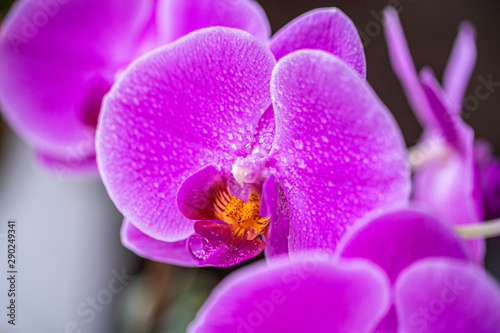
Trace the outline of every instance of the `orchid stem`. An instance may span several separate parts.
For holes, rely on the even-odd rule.
[[[489,238],[500,236],[500,219],[495,219],[497,220],[486,221],[482,223],[471,224],[458,226],[455,226],[455,228],[462,237],[467,238],[476,238],[480,237]]]

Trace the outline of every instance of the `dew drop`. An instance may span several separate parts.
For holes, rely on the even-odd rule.
[[[303,147],[303,142],[300,140],[295,140],[295,141],[294,145],[296,149],[302,149]]]
[[[206,238],[199,235],[193,235],[189,240],[189,249],[193,256],[199,260],[206,260],[209,256],[211,251],[209,251],[209,242]]]
[[[257,233],[255,228],[251,227],[247,227],[244,232],[244,236],[246,240],[250,241],[253,240],[257,237]]]
[[[302,159],[298,159],[297,162],[298,167],[303,169],[306,168],[306,165],[304,160]]]

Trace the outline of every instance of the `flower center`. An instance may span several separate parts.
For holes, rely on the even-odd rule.
[[[261,217],[259,212],[260,208],[260,196],[258,192],[251,190],[248,202],[246,202],[230,194],[229,187],[224,191],[220,191],[216,196],[214,202],[214,211],[217,218],[231,226],[235,236],[239,236],[244,235],[245,239],[249,240],[253,240],[259,235],[266,235],[266,228],[269,223],[270,217]]]
[[[187,219],[194,220],[194,232],[189,238],[187,243],[189,251],[200,264],[212,265],[220,267],[225,267],[237,264],[262,252],[266,246],[271,217],[261,217],[260,212],[262,187],[260,175],[257,183],[246,183],[240,187],[229,170],[213,165],[208,165],[187,178],[181,186],[177,194],[177,202],[179,210]],[[240,198],[249,198],[246,202]]]

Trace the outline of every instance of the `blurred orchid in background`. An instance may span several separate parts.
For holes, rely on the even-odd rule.
[[[474,132],[460,117],[465,91],[476,60],[475,33],[473,26],[466,22],[462,24],[445,72],[442,88],[430,68],[425,67],[418,76],[412,61],[396,10],[388,8],[385,12],[386,34],[390,57],[394,70],[399,78],[410,103],[424,130],[420,145],[413,149],[410,159],[413,163],[414,178],[413,199],[422,202],[452,224],[461,225],[476,223],[489,219],[499,217],[500,203],[500,161],[493,156],[487,142],[474,140]],[[484,240],[479,238],[467,241],[473,251],[475,260],[479,262],[483,259],[485,249]]]
[[[272,267],[259,263],[240,270],[226,278],[215,288],[187,332],[275,332],[280,330],[288,332],[455,332],[460,333],[475,332],[490,333],[497,332],[500,321],[498,310],[500,303],[500,289],[497,283],[478,266],[473,263],[465,245],[449,225],[416,208],[401,208],[357,223],[338,248],[336,260],[319,254],[306,257],[298,257],[295,262],[277,260]]]
[[[0,98],[4,117],[19,135],[35,149],[41,163],[60,175],[72,173],[97,175],[96,170],[94,140],[95,130],[102,99],[123,70],[137,57],[156,47],[167,44],[186,34],[199,28],[218,25],[244,29],[263,41],[269,37],[270,29],[265,13],[256,2],[249,0],[148,0],[144,1],[102,0],[75,1],[37,0],[17,1],[3,23],[0,38]]]
[[[468,262],[472,261],[472,256],[469,250],[464,246],[464,242],[450,226],[418,208],[407,207],[389,210],[385,213],[356,223],[352,231],[344,237],[337,253],[340,258],[353,258],[368,259],[383,269],[389,278],[391,285],[397,284],[398,277],[411,265],[419,260],[442,257],[451,258]],[[397,303],[396,307],[392,306],[390,310],[377,327],[376,332],[398,332],[398,321],[401,325],[408,318],[401,318],[397,311]]]
[[[364,80],[365,73],[364,56],[359,37],[352,22],[338,9],[322,9],[305,14],[277,33],[268,46],[243,31],[226,28],[202,29],[141,57],[127,69],[105,98],[99,121],[97,136],[97,154],[100,173],[111,198],[125,218],[121,233],[124,245],[140,255],[154,260],[188,266],[195,265],[231,266],[256,255],[265,248],[269,259],[319,248],[332,252],[349,226],[370,211],[394,204],[406,204],[410,189],[409,171],[402,135],[390,113]]]
[[[467,85],[476,65],[476,33],[473,24],[462,22],[441,83],[429,66],[417,73],[398,15],[404,6],[369,12],[371,19],[361,30],[339,8],[318,8],[297,17],[272,35],[267,16],[256,0],[16,0],[0,26],[0,104],[5,120],[32,149],[40,165],[60,176],[71,175],[98,181],[90,182],[113,202],[95,204],[96,195],[71,179],[46,181],[36,175],[28,176],[25,156],[11,153],[23,148],[22,142],[8,143],[5,179],[1,212],[30,206],[18,220],[32,219],[20,235],[52,242],[60,237],[67,243],[79,239],[63,260],[56,256],[44,265],[58,278],[44,290],[36,288],[43,279],[34,274],[23,274],[16,289],[32,288],[28,304],[22,296],[15,311],[34,315],[43,303],[48,306],[28,324],[45,331],[138,332],[256,332],[495,333],[500,331],[500,285],[484,270],[485,238],[500,235],[500,161],[489,141],[476,139],[474,131],[462,118],[467,118]],[[381,44],[384,25],[390,61],[423,132],[417,145],[407,149],[399,124],[366,80],[367,68],[363,46]],[[81,282],[79,273],[68,278],[58,268],[63,272],[93,271],[89,287],[65,299],[64,292]],[[127,248],[145,259],[140,267],[118,261],[124,253],[112,251],[112,235],[119,249]],[[38,272],[38,245],[27,239],[25,248],[31,271]],[[473,92],[490,96],[499,84],[489,76]],[[386,79],[391,69],[376,66],[369,80]],[[394,87],[384,81],[376,90],[392,100]],[[266,259],[227,275],[244,262],[264,254]],[[41,191],[54,206],[42,209],[36,198]],[[489,250],[485,266],[495,274],[494,252]],[[58,288],[55,306],[46,302],[54,287]],[[122,222],[119,240],[111,212]],[[41,237],[36,232],[44,228],[51,231]],[[58,224],[46,224],[56,214]],[[28,188],[28,200],[20,201]],[[61,207],[72,201],[79,205]]]

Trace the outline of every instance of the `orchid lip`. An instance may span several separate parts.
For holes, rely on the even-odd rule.
[[[211,164],[199,170],[186,179],[178,191],[177,200],[179,210],[187,218],[194,221],[194,232],[187,241],[187,248],[193,257],[202,265],[212,265],[220,267],[230,266],[257,255],[266,248],[271,217],[264,217],[260,215],[260,211],[262,187],[257,183],[238,185],[231,172],[226,168]]]
[[[231,196],[228,187],[226,190],[218,193],[214,202],[214,211],[219,219],[232,227],[235,237],[243,235],[246,240],[253,240],[259,235],[265,235],[271,217],[261,217],[259,212],[260,206],[260,196],[255,190],[251,190],[249,200],[245,202],[235,196]]]

